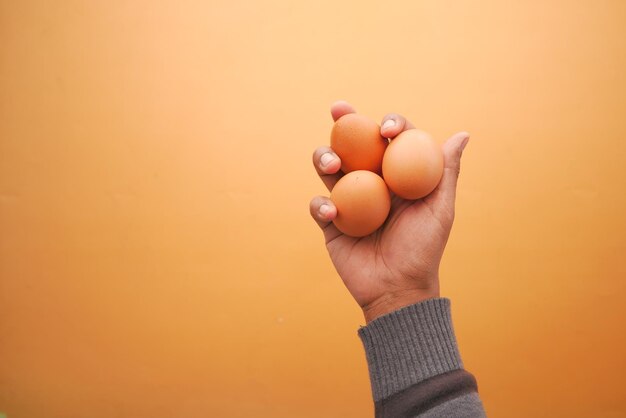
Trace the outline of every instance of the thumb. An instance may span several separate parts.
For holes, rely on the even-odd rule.
[[[441,180],[439,184],[432,194],[427,197],[435,207],[436,211],[442,213],[448,213],[454,217],[454,205],[456,194],[457,181],[460,173],[460,164],[463,151],[469,140],[469,133],[465,132],[460,132],[453,135],[443,144],[442,148],[444,159],[444,170]]]

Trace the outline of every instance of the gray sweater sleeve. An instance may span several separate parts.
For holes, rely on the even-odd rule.
[[[370,376],[375,408],[376,418],[425,417],[431,418],[460,417],[485,417],[485,413],[478,394],[476,381],[472,375],[463,369],[452,325],[450,311],[450,300],[443,298],[435,298],[408,306],[378,318],[367,325],[359,329],[358,333],[364,345]]]

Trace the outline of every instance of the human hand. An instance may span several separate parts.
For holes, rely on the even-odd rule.
[[[439,297],[439,265],[454,220],[456,188],[462,152],[469,140],[469,133],[459,132],[451,137],[443,144],[444,170],[441,181],[432,193],[421,199],[413,201],[403,199],[391,194],[391,210],[385,223],[371,235],[355,238],[342,234],[332,223],[338,212],[329,197],[317,196],[310,201],[310,213],[323,231],[327,249],[335,268],[353,297],[362,309],[367,322],[398,309],[427,299]],[[327,146],[321,146],[313,153],[313,164],[324,183],[330,191],[342,175],[340,158]],[[416,128],[401,115],[392,113],[385,116],[381,125],[381,136],[392,139],[405,130]],[[341,101],[331,105],[331,115],[335,121],[345,114],[354,113],[355,109],[348,103]]]

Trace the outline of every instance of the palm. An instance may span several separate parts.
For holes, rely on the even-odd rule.
[[[401,289],[402,291],[413,290],[422,292],[437,291],[438,266],[452,225],[450,213],[436,213],[433,201],[439,194],[435,192],[427,198],[415,201],[409,201],[394,197],[389,217],[383,226],[373,234],[360,238],[355,238],[341,234],[327,243],[327,247],[334,265],[346,286],[360,306],[365,307],[385,295]]]

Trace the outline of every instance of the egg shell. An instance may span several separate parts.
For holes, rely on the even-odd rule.
[[[355,237],[360,237],[368,235],[374,232],[385,222],[390,210],[391,203],[389,190],[381,177],[372,172],[364,170],[357,170],[344,175],[336,184],[332,190],[330,198],[336,207],[337,215],[333,221],[335,225],[342,233]]]
[[[343,116],[336,121],[332,128],[330,141],[331,147],[340,158],[342,163],[341,169],[345,174],[357,170],[368,170],[380,174],[382,167],[382,161],[385,150],[389,141],[380,135],[380,126],[374,121],[360,114],[352,113]]]
[[[384,180],[392,192],[405,199],[412,200],[423,198],[432,192],[440,182],[443,173],[444,163],[441,147],[425,132],[416,129],[412,129],[403,132],[392,140],[386,150],[383,158],[382,171]]]

